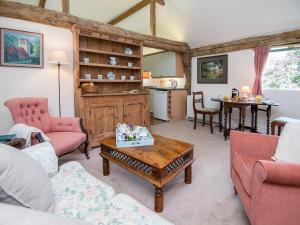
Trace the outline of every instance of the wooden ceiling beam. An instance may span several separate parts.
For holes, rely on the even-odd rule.
[[[45,6],[46,0],[39,0],[39,7],[45,8]]]
[[[156,0],[157,3],[163,6],[165,5],[165,4],[164,0]]]
[[[69,14],[69,0],[61,0],[62,6],[62,12],[65,13]]]
[[[152,0],[143,0],[141,1],[115,18],[111,20],[108,24],[113,25],[114,25],[122,21],[135,13],[148,5],[149,5]],[[155,0],[157,3],[163,6],[165,5],[165,4],[164,0]]]
[[[7,1],[0,1],[0,16],[8,17],[13,18],[49,25],[66,28],[70,28],[74,25],[81,27],[88,30],[92,30],[105,33],[118,35],[129,38],[133,38],[139,40],[143,42],[144,46],[149,47],[156,48],[169,51],[173,51],[181,53],[187,53],[188,44],[184,42],[180,42],[167,39],[163,38],[155,38],[149,35],[146,35],[135,32],[130,31],[117,27],[107,24],[100,23],[92,20],[80,18],[69,14],[64,13],[25,4],[15,2]]]
[[[144,0],[140,2],[135,5],[129,9],[112,20],[107,24],[114,25],[118,23],[135,13],[145,7],[150,3],[150,0]]]
[[[155,37],[156,37],[156,0],[150,0],[150,31],[152,36]]]
[[[295,43],[300,42],[300,29],[298,30],[297,30],[270,35],[260,36],[247,38],[233,41],[224,43],[206,46],[191,49],[191,56],[194,57],[208,55],[224,53],[229,52],[242,50],[256,48],[254,47],[261,46],[271,46],[291,43]]]

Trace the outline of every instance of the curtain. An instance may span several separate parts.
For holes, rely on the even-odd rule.
[[[254,84],[252,90],[252,94],[255,95],[261,95],[262,93],[262,85],[261,80],[263,69],[267,60],[269,52],[269,47],[263,46],[259,46],[254,49],[255,53],[254,61],[255,71],[256,74]]]

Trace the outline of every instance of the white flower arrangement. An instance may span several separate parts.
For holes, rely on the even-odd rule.
[[[125,124],[120,124],[120,122],[117,126],[117,137],[118,141],[131,141],[142,140],[149,137],[149,132],[147,128],[145,127],[129,125]]]

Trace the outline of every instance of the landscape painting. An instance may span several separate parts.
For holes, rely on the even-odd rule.
[[[28,67],[43,68],[43,34],[30,32],[13,30],[9,29],[1,29],[1,66],[11,66]]]
[[[227,66],[228,60],[228,56],[226,55],[222,55],[218,56],[208,57],[202,58],[198,58],[197,61],[197,83],[204,83],[209,84],[207,83],[212,83],[217,84],[215,83],[223,84],[228,82]]]

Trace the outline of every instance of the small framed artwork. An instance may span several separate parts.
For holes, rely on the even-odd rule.
[[[197,59],[197,83],[208,84],[227,84],[228,80],[228,55],[221,55],[217,56],[200,58]]]
[[[1,38],[1,66],[26,67],[43,68],[43,34],[24,31],[15,30],[0,28]]]

